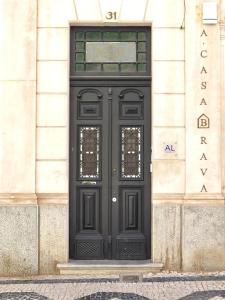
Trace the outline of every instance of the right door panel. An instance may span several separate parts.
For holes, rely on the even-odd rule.
[[[114,87],[113,92],[112,117],[112,143],[113,147],[112,156],[112,257],[116,259],[145,259],[150,257],[150,171],[149,173],[151,147],[150,142],[150,98],[149,87]]]

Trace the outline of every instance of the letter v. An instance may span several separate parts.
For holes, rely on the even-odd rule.
[[[200,171],[201,170],[203,176],[205,176],[206,172],[207,172],[207,168],[203,169],[201,167]]]

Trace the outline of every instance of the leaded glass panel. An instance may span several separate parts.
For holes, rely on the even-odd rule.
[[[121,175],[122,179],[141,179],[142,175],[142,128],[140,127],[122,127],[121,130]]]
[[[74,38],[74,48],[75,53],[71,53],[74,60],[71,70],[72,74],[85,72],[94,73],[113,74],[140,73],[141,76],[148,71],[147,62],[150,59],[147,44],[147,29],[143,29],[139,30],[134,28],[129,30],[121,28],[117,30],[110,28],[102,31],[95,28],[86,30],[81,28],[76,30]]]
[[[80,178],[85,179],[99,179],[100,177],[100,128],[98,127],[90,127],[84,126],[86,127],[80,127],[79,134],[79,148],[80,146],[79,153],[80,168],[79,171]]]

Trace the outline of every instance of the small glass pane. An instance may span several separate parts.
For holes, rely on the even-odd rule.
[[[121,177],[127,179],[136,179],[141,178],[142,172],[142,159],[141,155],[142,149],[141,132],[141,128],[139,127],[122,127],[121,132]]]
[[[139,42],[138,45],[138,51],[144,51],[142,52],[146,51],[146,43],[144,42]]]
[[[147,71],[146,64],[138,64],[138,72],[146,72]]]
[[[135,63],[133,64],[121,64],[121,71],[124,72],[136,72],[136,64]]]
[[[121,40],[126,41],[136,41],[136,32],[121,32]]]
[[[138,32],[138,40],[145,41],[146,39],[146,33],[144,32]]]
[[[100,128],[98,127],[82,127],[80,128],[79,137],[79,144],[80,144],[79,148],[80,152],[79,156],[80,166],[80,177],[83,178],[89,179],[94,178],[99,178],[100,174]]]
[[[78,62],[83,62],[84,60],[84,54],[82,53],[76,53],[75,61]]]
[[[136,62],[136,43],[134,42],[87,42],[86,45],[86,62]]]
[[[104,32],[103,35],[103,40],[105,41],[109,40],[107,41],[119,41],[119,32]]]
[[[99,72],[101,71],[101,64],[93,64],[89,63],[91,64],[86,64],[86,71]]]
[[[138,62],[146,62],[146,54],[144,53],[139,53],[138,56]]]
[[[84,51],[84,42],[76,42],[76,50],[80,51]]]
[[[119,72],[119,64],[103,64],[103,71],[106,72]]]
[[[76,40],[84,40],[85,35],[84,32],[76,32]]]
[[[79,72],[84,71],[85,70],[84,65],[85,64],[75,64],[75,70]]]
[[[96,32],[92,31],[94,32],[87,32],[86,35],[86,40],[93,41],[97,41],[101,40],[101,32]]]

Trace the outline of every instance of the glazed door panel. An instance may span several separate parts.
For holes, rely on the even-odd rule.
[[[150,142],[150,87],[143,83],[130,86],[129,84],[121,86],[113,82],[109,85],[97,83],[87,86],[76,83],[71,88],[70,119],[70,257],[76,259],[145,259],[150,257],[150,174],[149,170],[151,149]]]

